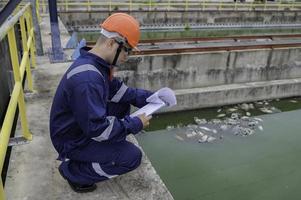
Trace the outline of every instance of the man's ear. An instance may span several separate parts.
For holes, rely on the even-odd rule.
[[[111,38],[107,40],[107,45],[110,49],[111,48],[113,47],[115,43],[114,39]]]

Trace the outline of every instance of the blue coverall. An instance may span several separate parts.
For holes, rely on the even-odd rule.
[[[59,155],[58,159],[62,161],[60,168],[66,178],[73,182],[80,184],[90,184],[105,180],[128,172],[135,169],[140,165],[142,154],[139,148],[126,140],[126,136],[131,133],[136,134],[144,127],[141,121],[138,117],[129,117],[130,108],[130,104],[140,108],[147,104],[146,99],[153,93],[146,90],[130,88],[120,81],[116,79],[109,80],[109,64],[99,57],[94,54],[90,53],[88,47],[83,47],[80,51],[80,56],[70,67],[63,76],[57,89],[53,102],[50,115],[50,133],[52,142]]]

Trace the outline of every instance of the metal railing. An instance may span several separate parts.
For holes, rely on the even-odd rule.
[[[58,0],[57,2],[58,10],[62,12],[66,11],[81,10],[91,11],[94,10],[106,10],[110,11],[123,10],[130,10],[128,11],[137,10],[153,11],[164,10],[170,11],[175,10],[188,10],[192,9],[209,10],[275,10],[288,10],[301,9],[301,2],[295,2],[295,0],[287,1],[280,0],[276,2],[269,2],[265,0],[261,3],[255,1],[247,2],[237,2],[240,0],[232,1],[218,1],[214,2],[206,0],[202,0],[198,1],[194,0],[167,0],[163,1],[155,0],[138,0],[116,1],[111,0],[107,1],[83,0]],[[46,14],[47,11],[47,0],[40,0],[41,7],[41,11]]]
[[[39,22],[41,22],[40,14],[40,10],[43,10],[41,9],[40,8],[40,1],[42,0],[35,0],[36,7],[36,11]],[[29,0],[23,0],[23,2],[22,0],[17,8],[16,8],[14,13],[18,12],[20,9],[28,3],[31,1]],[[9,0],[0,0],[0,8],[4,7]]]
[[[6,37],[8,38],[10,56],[13,70],[14,80],[14,84],[10,99],[0,133],[0,172],[2,172],[3,167],[8,144],[10,137],[14,119],[17,107],[18,105],[20,117],[22,133],[23,137],[27,140],[32,140],[32,135],[29,130],[27,121],[25,104],[23,88],[22,84],[26,71],[26,76],[28,88],[31,91],[33,91],[33,87],[30,63],[32,67],[36,67],[35,52],[35,45],[34,32],[32,18],[31,5],[28,3],[21,9],[11,18],[3,24],[0,28],[0,41]],[[22,44],[22,50],[23,54],[20,63],[18,57],[18,50],[16,42],[15,29],[15,25],[19,23],[21,32]],[[2,181],[0,178],[0,199],[3,200],[5,199],[5,195]]]

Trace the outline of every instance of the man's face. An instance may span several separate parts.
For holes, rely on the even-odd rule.
[[[119,55],[116,65],[122,64],[122,63],[126,62],[131,51],[131,47],[128,46],[130,45],[124,44]],[[112,63],[116,54],[117,50],[119,46],[119,41],[118,41],[113,38],[109,39],[109,44],[110,48],[109,49],[111,57],[111,63]]]

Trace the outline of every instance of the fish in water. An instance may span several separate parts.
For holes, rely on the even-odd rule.
[[[198,133],[201,137],[205,135],[205,134],[200,131],[198,131]]]
[[[207,123],[207,120],[205,119],[200,119],[196,117],[194,117],[194,120],[197,124],[201,125],[199,124],[203,124]]]
[[[262,122],[263,120],[261,118],[255,117],[252,119]]]
[[[203,126],[198,127],[203,130],[215,133],[217,133],[217,130],[208,128]]]
[[[250,109],[254,109],[255,108],[253,104],[251,103],[250,102],[249,107]]]
[[[232,119],[237,120],[239,118],[238,113],[232,113],[231,116]]]
[[[273,113],[273,111],[265,107],[259,109],[264,113],[268,113],[269,114]]]
[[[189,138],[196,136],[198,134],[194,131],[190,132],[192,133],[188,133],[185,135]]]
[[[263,131],[263,127],[262,126],[258,126],[258,129],[261,131]]]
[[[247,116],[245,116],[241,117],[242,120],[246,120],[251,119]]]
[[[203,135],[198,141],[199,143],[203,143],[207,141],[208,135]]]
[[[219,119],[213,119],[211,122],[214,124],[220,124],[222,121]]]
[[[223,113],[216,116],[219,118],[221,118],[226,116],[227,115]]]
[[[210,142],[214,141],[214,140],[217,138],[213,137],[207,135],[205,135],[201,137],[202,138],[198,140],[199,143]]]
[[[200,126],[199,128],[206,131],[210,131],[212,130],[208,128],[203,126]]]
[[[166,128],[168,131],[174,129],[176,127],[172,126],[167,126]]]
[[[229,125],[235,125],[239,123],[238,121],[230,118],[228,119],[227,119],[226,123]]]
[[[236,108],[232,108],[228,109],[229,112],[233,112],[237,110]]]
[[[214,141],[216,138],[214,137],[209,136],[211,137],[207,138],[207,141],[210,142]]]
[[[228,129],[229,127],[226,125],[222,125],[221,124],[220,129],[224,131]]]
[[[255,127],[256,126],[258,122],[256,121],[250,121],[252,122],[248,122],[248,126],[251,127]]]
[[[249,110],[249,105],[245,103],[241,104],[240,107],[241,109],[246,111]]]

